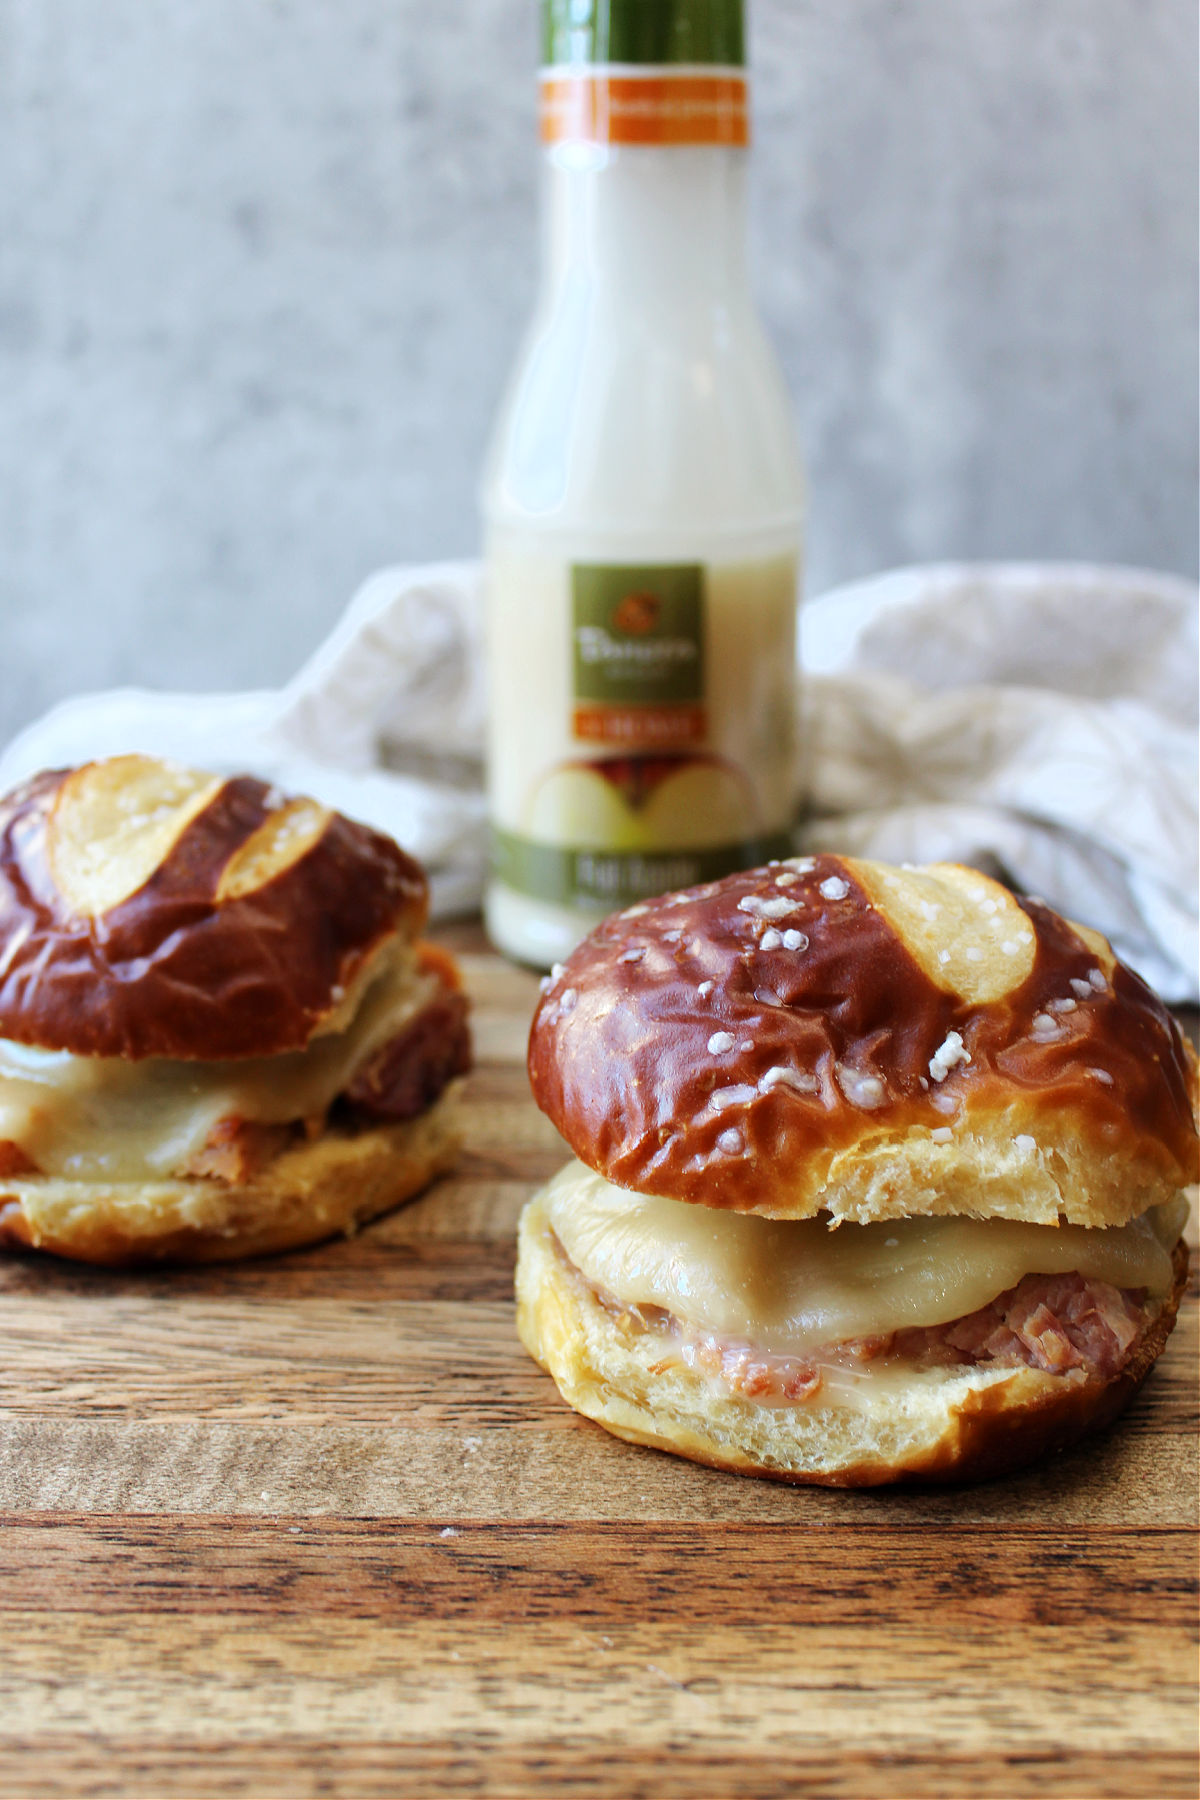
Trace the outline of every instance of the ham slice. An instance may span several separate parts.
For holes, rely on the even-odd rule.
[[[466,998],[461,992],[440,985],[429,1003],[371,1056],[330,1108],[332,1122],[350,1130],[406,1121],[426,1110],[439,1097],[451,1079],[469,1069],[471,1057]],[[243,1183],[300,1136],[315,1138],[327,1122],[320,1116],[282,1125],[259,1123],[231,1115],[219,1120],[181,1174],[235,1183]],[[0,1159],[0,1174],[7,1172]]]
[[[434,1102],[453,1077],[464,1072],[470,1067],[471,1053],[465,995],[442,987],[435,996],[397,1035],[385,1043],[354,1077],[338,1102],[359,1122],[397,1122],[416,1116]]]
[[[4,1138],[0,1143],[0,1178],[37,1173],[36,1164],[30,1159],[19,1144]]]
[[[1024,1364],[1058,1374],[1078,1367],[1104,1380],[1118,1372],[1146,1321],[1145,1296],[1073,1273],[1053,1276],[1030,1275],[984,1308],[942,1327],[894,1333],[892,1351],[931,1364],[958,1362]]]
[[[1076,1273],[1062,1275],[1030,1275],[988,1305],[964,1317],[933,1327],[908,1329],[824,1346],[801,1357],[780,1355],[693,1329],[658,1307],[626,1307],[595,1289],[597,1300],[625,1322],[665,1333],[675,1344],[658,1368],[678,1361],[716,1377],[747,1398],[773,1405],[806,1401],[819,1392],[825,1370],[859,1369],[873,1362],[919,1368],[966,1366],[1017,1367],[1024,1365],[1058,1375],[1080,1368],[1089,1379],[1109,1380],[1123,1367],[1154,1314],[1142,1291],[1123,1290]]]
[[[183,1171],[185,1175],[238,1183],[245,1182],[286,1147],[295,1135],[293,1126],[269,1124],[228,1116],[219,1120],[209,1134],[202,1148],[192,1157]]]

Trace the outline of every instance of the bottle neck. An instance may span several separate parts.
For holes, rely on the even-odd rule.
[[[572,142],[553,144],[546,148],[543,182],[542,290],[545,301],[581,284],[617,295],[626,306],[731,303],[749,296],[746,245],[745,150],[725,145],[617,145]]]

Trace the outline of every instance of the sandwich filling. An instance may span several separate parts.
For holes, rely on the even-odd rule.
[[[131,1182],[195,1176],[239,1180],[298,1135],[316,1136],[329,1125],[351,1130],[413,1117],[430,1105],[469,1061],[465,1001],[431,950],[393,942],[372,960],[304,1050],[264,1057],[219,1061],[87,1057],[0,1040],[0,1174],[41,1174],[82,1181]]]
[[[1173,1287],[1172,1255],[1189,1209],[1184,1195],[1119,1227],[1093,1229],[951,1215],[830,1228],[822,1218],[784,1222],[620,1190],[578,1162],[564,1168],[539,1198],[544,1220],[571,1272],[625,1329],[661,1339],[663,1367],[679,1360],[760,1404],[796,1404],[823,1390],[849,1403],[866,1377],[874,1394],[880,1381],[956,1365],[1036,1366],[1058,1375],[1077,1370],[1107,1378],[1117,1372]]]

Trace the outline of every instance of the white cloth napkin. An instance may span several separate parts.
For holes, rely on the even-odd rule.
[[[980,864],[1109,936],[1120,953],[1173,1003],[1200,1000],[1197,883],[1197,591],[1187,581],[1148,573],[1073,565],[947,565],[899,571],[828,593],[801,610],[807,805],[803,844],[896,861],[961,860]],[[0,789],[35,770],[133,749],[220,771],[251,770],[287,789],[308,793],[395,835],[430,871],[436,915],[470,910],[479,900],[485,864],[483,636],[477,563],[380,570],[361,587],[335,631],[282,691],[198,697],[123,690],[67,700],[20,735],[0,758]]]
[[[940,565],[899,571],[826,594],[802,613],[802,658],[807,671],[808,792],[816,816],[806,830],[808,845],[899,861],[959,860],[983,866],[1109,937],[1118,953],[1172,1003],[1200,1000],[1200,948],[1198,944],[1197,589],[1185,580],[1143,572],[1089,565]]]
[[[479,568],[471,562],[380,570],[362,585],[333,632],[281,691],[215,695],[169,694],[126,688],[65,700],[20,734],[0,757],[0,792],[35,770],[131,751],[167,757],[218,773],[252,772],[289,792],[305,793],[391,834],[421,860],[430,876],[433,913],[441,917],[469,911],[479,903],[487,854],[482,752],[485,716]]]

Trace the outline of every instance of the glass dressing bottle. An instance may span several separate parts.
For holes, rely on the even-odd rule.
[[[485,568],[490,694],[489,775],[494,865],[485,910],[491,938],[515,958],[543,966],[561,957],[606,913],[666,888],[692,884],[787,851],[796,798],[795,617],[801,550],[802,481],[786,388],[757,316],[748,278],[745,238],[746,89],[742,0],[544,0],[540,116],[545,158],[541,294],[497,424],[484,478]]]

